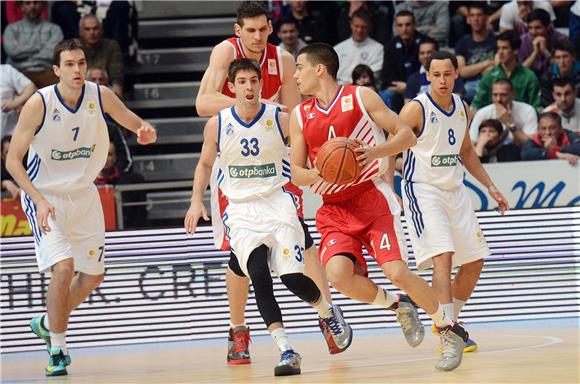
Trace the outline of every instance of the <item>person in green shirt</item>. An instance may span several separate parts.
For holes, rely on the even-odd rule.
[[[483,76],[476,94],[471,105],[472,110],[476,110],[492,103],[492,96],[491,92],[492,84],[498,80],[503,79],[508,79],[513,86],[516,101],[524,102],[533,106],[537,110],[541,110],[540,91],[540,85],[539,80],[532,70],[524,67],[517,62],[518,52],[522,41],[516,32],[510,30],[502,33],[496,39],[497,53],[496,57],[499,64],[495,66]]]

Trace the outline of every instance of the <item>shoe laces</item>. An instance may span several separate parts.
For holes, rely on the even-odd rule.
[[[283,352],[282,351],[281,357],[281,361],[290,360],[294,357],[295,353],[292,349],[288,350],[287,350]]]
[[[234,332],[233,335],[234,351],[237,353],[246,351],[251,340],[249,333],[250,332],[244,331],[240,331],[242,332]]]
[[[327,326],[330,330],[333,335],[337,336],[343,333],[343,330],[341,325],[336,316],[336,315],[331,316],[331,317],[322,319],[323,321]]]
[[[412,321],[408,308],[403,307],[399,307],[399,309],[396,313],[397,321],[401,324],[402,328],[406,331],[412,328]]]
[[[55,366],[59,365],[61,361],[64,363],[65,359],[64,353],[61,351],[58,352],[60,353],[51,355],[51,363],[54,367]]]
[[[452,332],[450,326],[441,332],[442,348],[442,357],[452,358],[456,357],[456,346],[455,348],[456,341],[451,334]]]

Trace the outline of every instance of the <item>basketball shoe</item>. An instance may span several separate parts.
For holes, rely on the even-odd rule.
[[[333,304],[330,310],[332,316],[328,318],[319,317],[319,326],[326,342],[327,343],[330,354],[337,354],[343,352],[351,345],[353,334],[352,329],[345,320],[341,308]]]
[[[301,372],[301,356],[293,350],[291,348],[290,350],[284,351],[281,355],[280,361],[274,370],[274,376],[280,376],[299,375]]]
[[[423,341],[425,332],[424,327],[419,317],[415,303],[406,295],[400,293],[399,297],[399,301],[388,308],[396,312],[397,321],[400,323],[405,338],[408,344],[412,347],[417,347]]]
[[[48,364],[45,368],[45,376],[63,376],[68,374],[65,367],[70,364],[70,357],[63,352],[60,347],[52,347],[50,351],[50,356]],[[68,365],[67,363],[67,357],[68,358]]]
[[[477,350],[478,346],[478,345],[473,339],[469,338],[464,349],[464,353],[473,352]],[[441,335],[440,334],[436,326],[433,324],[431,328],[432,333],[439,337]],[[442,352],[442,346],[441,344],[438,348],[439,352]],[[461,325],[464,326],[464,323],[460,322]]]
[[[30,327],[32,331],[36,336],[40,338],[46,343],[47,347],[47,352],[51,355],[51,344],[50,331],[45,328],[43,320],[46,315],[42,315],[32,318],[30,321]],[[71,362],[69,355],[65,355],[65,364],[68,366]]]
[[[251,359],[249,349],[249,344],[251,340],[248,327],[244,326],[239,326],[234,329],[229,328],[227,362],[231,365],[251,364]]]
[[[450,325],[442,329],[439,329],[442,347],[442,356],[436,365],[436,369],[444,371],[450,371],[456,368],[461,364],[463,352],[469,336],[466,330],[458,323],[454,321],[453,325]]]

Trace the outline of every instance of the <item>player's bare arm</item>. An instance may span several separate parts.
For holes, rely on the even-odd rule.
[[[280,106],[283,112],[290,112],[301,102],[300,93],[297,84],[293,76],[296,70],[296,65],[293,56],[289,53],[283,50],[281,59],[283,71],[282,83],[280,93]]]
[[[229,65],[234,59],[234,50],[229,42],[223,41],[214,48],[210,56],[209,64],[202,78],[198,94],[195,103],[197,114],[200,116],[211,116],[216,115],[220,110],[231,107],[235,104],[235,99],[221,93],[222,88],[227,79]]]
[[[291,165],[292,183],[299,186],[305,186],[313,184],[322,179],[317,170],[307,168],[307,164],[308,148],[306,144],[302,130],[298,122],[295,112],[296,110],[290,114],[290,131],[291,151]]]
[[[377,93],[366,87],[360,87],[360,93],[364,106],[372,120],[380,127],[389,133],[392,139],[383,144],[372,147],[363,146],[354,150],[360,154],[357,159],[362,166],[376,159],[395,155],[415,145],[416,143],[416,137],[410,127],[387,107]]]
[[[204,130],[204,141],[198,163],[196,167],[193,181],[193,185],[191,203],[184,221],[184,226],[187,233],[193,234],[195,230],[200,217],[209,222],[209,218],[203,202],[203,196],[209,184],[212,168],[217,156],[217,136],[218,124],[217,117],[213,116],[206,124]]]
[[[129,130],[137,134],[137,139],[138,143],[144,145],[154,143],[156,142],[157,136],[155,128],[149,123],[142,119],[126,107],[113,91],[108,88],[103,86],[99,86],[101,94],[104,112],[108,114],[119,124]]]
[[[289,126],[290,114],[285,112],[280,112],[278,116],[278,118],[284,139],[288,142],[289,142],[290,138]]]
[[[465,133],[460,151],[460,155],[466,170],[482,184],[486,187],[491,197],[498,203],[498,207],[501,214],[504,214],[509,208],[508,202],[501,192],[496,188],[488,174],[482,165],[471,143],[468,132]],[[473,114],[464,102],[468,116],[468,122],[466,128],[467,130],[470,125],[473,115]]]
[[[8,171],[12,176],[14,180],[31,199],[35,203],[37,211],[37,219],[40,227],[43,232],[50,232],[50,227],[48,221],[49,213],[54,221],[55,217],[55,209],[33,185],[22,163],[22,161],[34,137],[35,132],[41,124],[45,112],[43,103],[40,94],[34,94],[25,104],[21,112],[9,149],[6,162],[6,167]]]

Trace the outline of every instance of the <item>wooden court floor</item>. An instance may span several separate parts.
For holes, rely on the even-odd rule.
[[[399,329],[355,330],[354,342],[348,351],[331,357],[327,352],[321,334],[290,334],[295,349],[303,356],[302,375],[282,378],[273,377],[273,368],[278,360],[278,354],[269,336],[255,336],[251,345],[253,363],[245,366],[228,366],[225,361],[225,340],[147,344],[123,347],[78,348],[71,350],[72,363],[68,377],[46,380],[43,375],[43,367],[47,360],[46,352],[2,354],[2,383],[212,383],[460,383],[580,383],[578,318],[567,319],[473,324],[469,326],[470,333],[479,344],[478,351],[465,355],[462,366],[451,372],[438,372],[433,368],[439,355],[436,351],[438,339],[427,331],[423,344],[414,349],[408,348]]]

